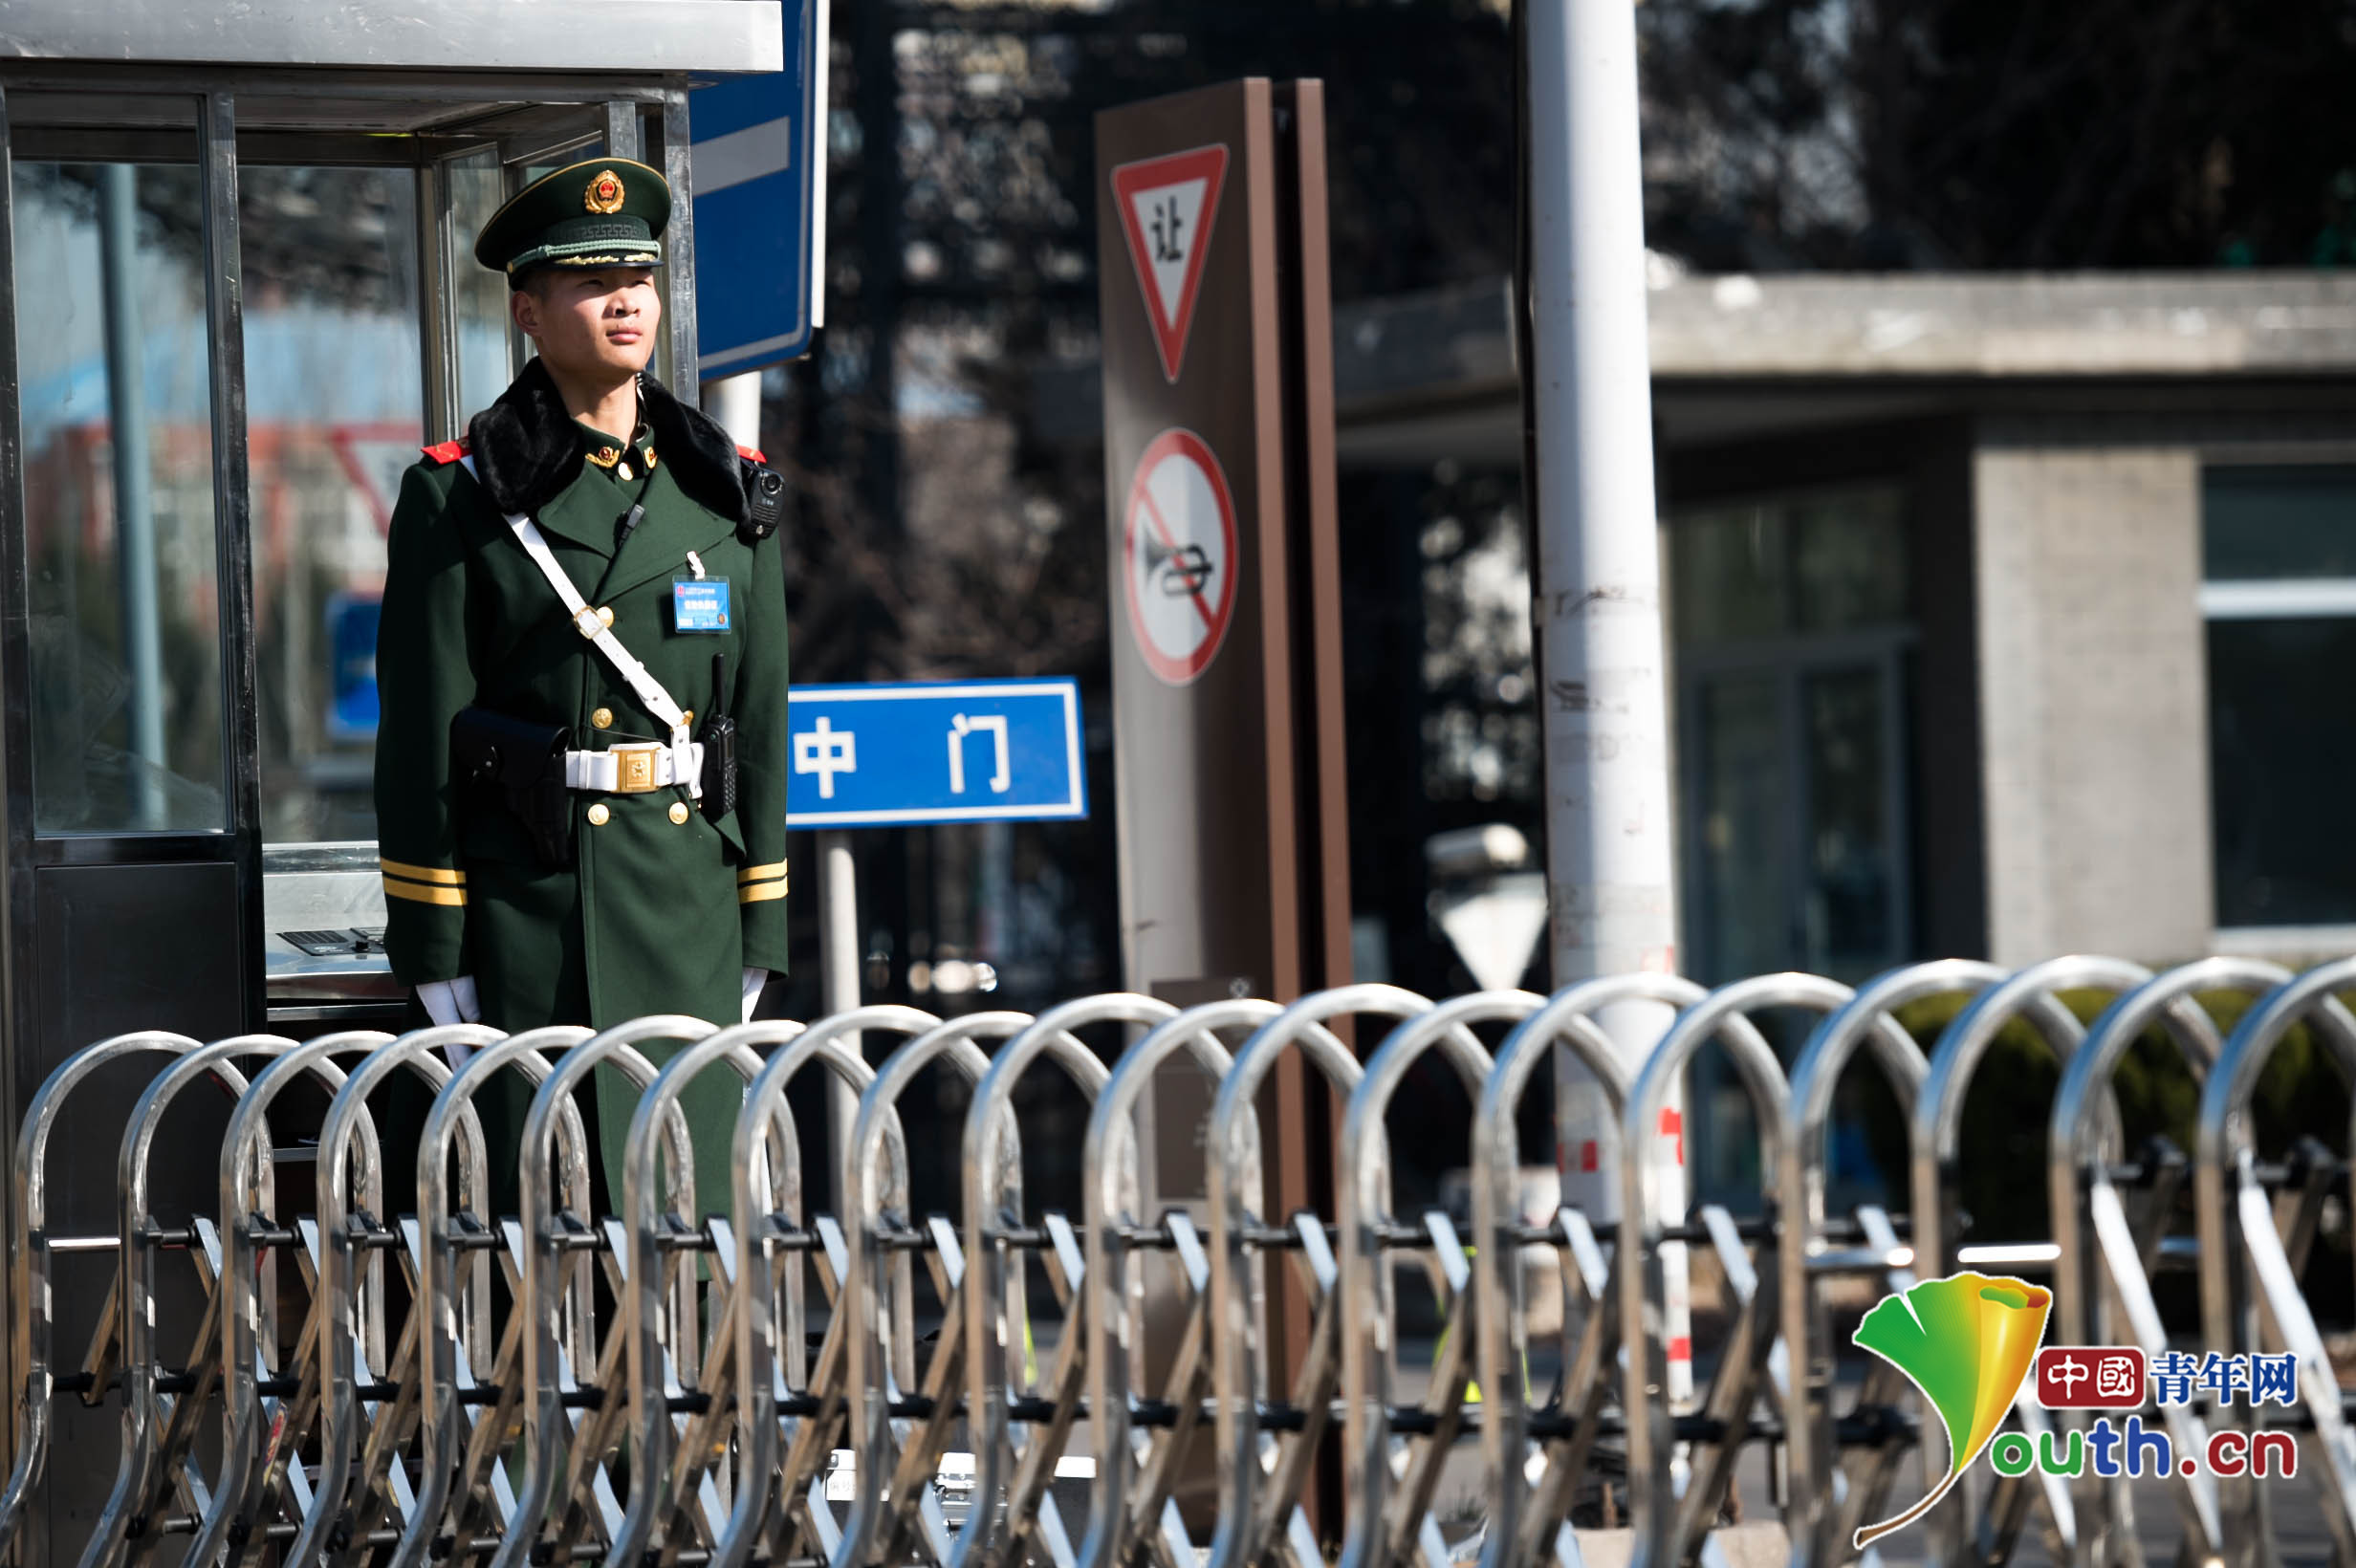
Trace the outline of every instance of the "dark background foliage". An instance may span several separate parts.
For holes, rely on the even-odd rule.
[[[1655,246],[1711,269],[2049,269],[2341,264],[2350,260],[2356,154],[2344,108],[2356,97],[2356,7],[2340,0],[1653,0],[1638,9],[1645,48],[1649,215]]]

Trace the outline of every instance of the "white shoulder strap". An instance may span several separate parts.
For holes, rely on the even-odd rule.
[[[539,569],[563,604],[576,629],[605,658],[653,715],[669,730],[673,746],[687,746],[690,737],[685,712],[644,666],[626,648],[588,603],[556,557],[529,513],[506,514],[506,520],[525,552]],[[460,458],[469,476],[479,479],[471,454]]]

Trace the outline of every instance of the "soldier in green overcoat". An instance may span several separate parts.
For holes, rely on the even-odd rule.
[[[436,1022],[475,1019],[512,1033],[555,1022],[605,1027],[647,1013],[682,1013],[727,1025],[750,1014],[765,976],[786,967],[787,625],[781,550],[772,537],[780,485],[754,454],[644,374],[663,316],[656,272],[671,194],[658,171],[629,160],[599,159],[548,174],[510,201],[481,230],[476,259],[509,276],[513,318],[538,352],[500,399],[406,471],[391,528],[377,660],[382,707],[375,781],[390,961]],[[702,1076],[687,1100],[703,1211],[728,1211],[731,1136],[742,1088],[724,1068]],[[594,1093],[609,1205],[618,1197],[621,1147],[636,1097],[617,1074],[601,1071]],[[514,1149],[528,1098],[513,1074],[481,1100],[497,1148]],[[513,1155],[497,1154],[501,1188],[513,1192]]]

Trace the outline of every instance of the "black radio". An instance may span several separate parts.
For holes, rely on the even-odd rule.
[[[716,822],[735,809],[739,790],[735,751],[736,728],[733,718],[726,712],[725,656],[715,654],[712,661],[713,695],[700,736],[703,749],[700,804],[707,820]]]

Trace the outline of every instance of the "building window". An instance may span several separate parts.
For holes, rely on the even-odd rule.
[[[1676,515],[1669,537],[1683,811],[1688,971],[1713,982],[1789,967],[1860,980],[1912,953],[1908,749],[1909,663],[1914,633],[1903,490],[1880,484],[1707,506]]]
[[[1675,512],[1667,534],[1682,838],[1684,971],[1709,984],[1794,968],[1856,983],[1914,956],[1910,743],[1914,586],[1904,488],[1870,484],[1715,502]],[[1693,1190],[1711,1202],[1757,1187],[1759,1154],[1748,1098],[1723,1059],[1708,1052],[1689,1083]],[[1875,1172],[1845,1093],[1831,1143],[1833,1191],[1860,1200],[1874,1193]],[[1768,1020],[1769,1035],[1788,1056],[1800,1043],[1788,1018]]]
[[[2216,921],[2225,929],[2356,924],[2356,838],[2347,831],[2348,784],[2356,768],[2356,464],[2211,468],[2203,483],[2204,580],[2200,601],[2206,619]]]

